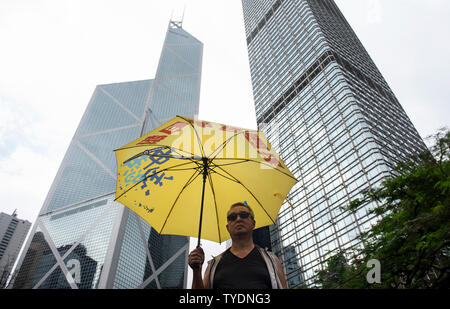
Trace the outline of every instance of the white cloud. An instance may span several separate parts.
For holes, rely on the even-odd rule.
[[[2,179],[0,193],[1,207],[1,211],[11,214],[15,209],[18,209],[19,218],[34,222],[43,203],[49,188],[53,179],[56,174],[57,167],[59,162],[54,162],[55,158],[46,154],[39,153],[20,144],[9,157],[0,159],[0,179]]]
[[[19,104],[16,100],[0,95],[0,105],[1,109],[0,118],[0,158],[10,157],[18,145],[27,145],[31,148],[35,148],[36,142],[34,131],[32,129],[33,124],[39,121],[40,115],[34,111],[32,109],[29,105]]]

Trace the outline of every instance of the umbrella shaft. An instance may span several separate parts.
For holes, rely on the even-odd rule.
[[[204,201],[205,186],[206,182],[207,174],[207,161],[204,157],[203,162],[203,179],[202,196],[201,201],[200,220],[199,225],[198,242],[197,247],[201,246],[200,245],[201,234],[202,224],[203,209]]]

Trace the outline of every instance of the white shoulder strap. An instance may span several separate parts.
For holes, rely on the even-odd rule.
[[[274,254],[266,249],[262,249],[260,246],[257,247],[267,266],[267,268],[269,272],[271,283],[273,289],[281,289],[282,287],[278,273],[274,256],[276,256]]]
[[[213,284],[215,272],[217,268],[217,266],[222,256],[223,256],[224,252],[219,255],[208,261],[208,265],[210,268],[209,280],[209,284],[208,288],[211,289],[213,288]]]

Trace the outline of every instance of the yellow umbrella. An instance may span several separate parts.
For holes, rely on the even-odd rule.
[[[116,200],[129,208],[145,220],[160,234],[182,235],[200,238],[222,242],[230,238],[226,225],[226,214],[233,203],[246,201],[255,212],[256,228],[274,224],[281,206],[289,191],[297,181],[273,149],[264,135],[260,132],[177,116],[165,124],[115,151],[117,163],[117,175]]]

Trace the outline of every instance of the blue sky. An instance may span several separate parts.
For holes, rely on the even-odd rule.
[[[57,170],[96,85],[117,82],[147,79],[154,77],[169,17],[181,17],[185,5],[184,28],[204,43],[204,51],[199,118],[241,127],[256,128],[241,4],[240,0],[173,0],[159,1],[137,0],[1,0],[0,5],[0,161],[0,212],[12,213],[17,207],[19,217],[34,222],[47,194]],[[422,137],[435,133],[437,129],[450,123],[450,66],[449,56],[450,4],[447,0],[335,0],[396,95],[403,107]]]

